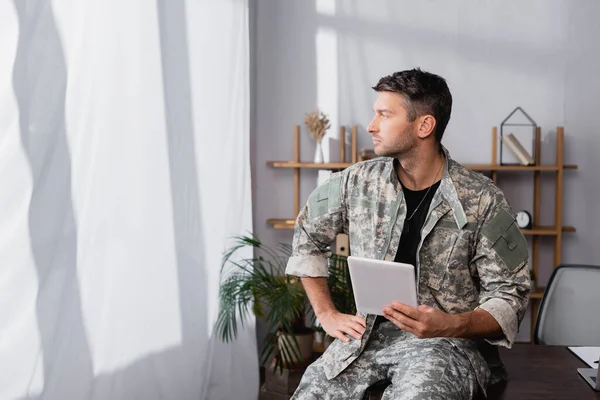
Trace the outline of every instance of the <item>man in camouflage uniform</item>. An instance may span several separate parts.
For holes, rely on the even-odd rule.
[[[526,309],[530,290],[527,243],[502,192],[488,178],[467,169],[451,159],[440,141],[450,117],[452,98],[445,79],[417,69],[399,72],[381,79],[374,88],[379,94],[374,107],[375,115],[368,127],[378,158],[356,164],[331,176],[329,180],[314,191],[296,221],[292,254],[285,273],[301,277],[315,312],[325,331],[336,339],[323,355],[307,369],[293,399],[360,399],[369,386],[384,379],[391,382],[383,394],[386,399],[466,399],[485,392],[489,385],[507,377],[498,355],[497,346],[511,347]],[[419,307],[415,309],[395,302],[383,310],[384,316],[343,314],[334,309],[327,287],[327,258],[331,256],[330,247],[339,233],[349,233],[351,255],[355,256],[412,263],[416,268]]]

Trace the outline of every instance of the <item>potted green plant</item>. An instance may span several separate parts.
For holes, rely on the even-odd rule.
[[[215,330],[224,342],[237,338],[238,323],[243,324],[250,312],[267,322],[270,334],[267,339],[260,356],[261,363],[266,364],[273,359],[273,368],[281,371],[285,368],[301,367],[311,360],[314,334],[314,329],[309,327],[314,325],[315,319],[310,303],[299,278],[285,274],[285,267],[291,254],[291,245],[280,244],[277,251],[261,243],[255,235],[235,236],[233,245],[225,253],[221,268],[220,307]],[[334,303],[339,311],[355,313],[354,304],[345,257],[334,255],[329,261],[329,275],[328,282]],[[240,249],[251,247],[254,255],[248,258],[237,256]]]
[[[312,316],[310,304],[300,281],[297,277],[285,275],[285,266],[291,254],[291,246],[282,243],[276,251],[260,242],[254,235],[235,237],[233,246],[226,251],[221,268],[222,281],[220,291],[220,307],[216,327],[216,331],[224,342],[237,338],[238,322],[243,324],[250,312],[267,322],[270,334],[267,339],[260,356],[261,363],[265,364],[274,357],[273,368],[289,368],[303,363],[310,359],[312,351],[313,330],[306,325],[307,317],[309,324]],[[249,258],[238,258],[237,254],[242,248],[252,247],[254,255]]]

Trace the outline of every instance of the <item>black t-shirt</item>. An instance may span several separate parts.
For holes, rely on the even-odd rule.
[[[406,217],[397,252],[394,261],[397,262],[407,263],[416,266],[416,259],[417,249],[421,239],[421,230],[425,222],[431,202],[435,193],[439,186],[441,181],[438,181],[430,187],[422,190],[414,191],[408,189],[402,184],[407,210]],[[384,317],[378,316],[375,323],[377,325],[382,322],[388,320]]]
[[[421,231],[428,213],[431,202],[435,193],[439,186],[441,181],[438,181],[430,187],[422,190],[414,191],[408,189],[402,185],[407,208],[406,218],[404,222],[404,226],[399,245],[394,261],[411,264],[416,266],[416,256],[418,245],[421,239]]]

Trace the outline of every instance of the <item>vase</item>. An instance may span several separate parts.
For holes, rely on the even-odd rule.
[[[321,142],[317,142],[317,145],[315,153],[314,162],[315,163],[323,163],[324,161],[322,146]]]

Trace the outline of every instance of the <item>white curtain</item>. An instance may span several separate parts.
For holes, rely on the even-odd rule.
[[[251,231],[251,204],[249,150],[248,0],[0,0],[0,399],[255,399],[259,390],[254,327],[251,320],[235,344],[219,343],[213,330],[218,310],[219,266],[228,237]]]

